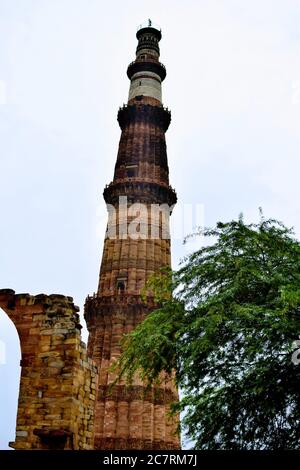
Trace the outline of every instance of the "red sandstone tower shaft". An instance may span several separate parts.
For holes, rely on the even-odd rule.
[[[109,208],[108,230],[105,240],[97,294],[86,299],[85,316],[89,332],[88,353],[98,363],[100,370],[95,416],[95,449],[179,449],[179,439],[175,432],[177,423],[170,421],[167,415],[170,403],[177,399],[177,390],[173,383],[164,384],[151,390],[146,390],[143,383],[137,379],[129,390],[122,381],[109,392],[108,388],[113,379],[109,371],[110,364],[120,355],[120,341],[123,335],[133,330],[154,307],[153,299],[142,300],[141,291],[150,275],[156,272],[163,266],[170,266],[170,242],[168,226],[169,208],[176,204],[176,195],[169,182],[165,135],[171,120],[169,111],[162,106],[161,84],[167,74],[165,68],[159,61],[159,43],[162,33],[150,23],[140,28],[137,33],[138,44],[136,52],[136,60],[129,65],[127,72],[130,82],[128,104],[119,110],[118,121],[122,131],[113,181],[104,189],[104,198]]]

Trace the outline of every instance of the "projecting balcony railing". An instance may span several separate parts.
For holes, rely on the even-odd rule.
[[[97,299],[98,303],[114,303],[118,300],[123,299],[127,303],[131,302],[133,299],[135,303],[143,304],[146,302],[141,298],[141,294],[127,293],[118,294],[113,288],[109,288],[111,289],[106,289],[106,294],[93,293],[93,294],[86,297],[85,303],[86,305],[90,302]],[[152,301],[154,304],[154,299],[153,295],[147,295],[147,303]]]
[[[168,128],[171,121],[171,113],[169,109],[162,106],[152,106],[148,104],[141,104],[137,103],[137,104],[124,105],[118,112],[118,121],[121,128],[122,129],[131,122],[136,121],[152,122],[157,125],[161,125],[162,129],[166,132]]]
[[[134,61],[129,64],[127,71],[127,75],[130,80],[134,74],[142,71],[146,71],[155,73],[160,76],[162,82],[165,79],[166,75],[166,67],[160,62],[156,60],[149,58],[148,58],[144,60],[143,59],[137,60]]]
[[[162,181],[158,181],[157,178],[153,178],[143,177],[144,178],[138,177],[118,177],[120,178],[116,178],[116,180],[111,182],[110,183],[105,185],[105,189],[111,188],[112,187],[119,183],[141,183],[139,184],[148,183],[152,183],[165,188],[175,193],[175,189],[170,185],[169,184]]]
[[[153,63],[158,65],[164,69],[165,71],[166,69],[166,68],[163,63],[162,63],[155,59],[152,59],[148,57],[146,58],[139,58],[134,61],[131,62],[128,66],[128,68],[134,65],[134,64],[141,63]]]
[[[131,104],[129,105],[124,103],[122,107],[121,105],[119,108],[119,112],[127,109],[133,106]],[[160,107],[159,105],[159,109],[161,109],[170,115],[171,115],[171,112],[168,107],[164,107],[162,104]]]

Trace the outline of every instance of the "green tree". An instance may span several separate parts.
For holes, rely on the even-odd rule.
[[[178,271],[172,273],[165,270],[149,281],[148,289],[152,291],[159,306],[137,329],[124,339],[124,352],[118,364],[122,374],[130,381],[134,373],[138,372],[149,384],[160,380],[162,370],[169,375],[175,368],[177,385],[181,390],[183,398],[173,405],[173,412],[184,411],[181,425],[187,436],[194,441],[196,449],[300,449],[300,366],[293,361],[293,342],[299,338],[300,330],[300,244],[294,237],[293,232],[277,221],[261,219],[259,223],[246,225],[241,216],[238,221],[219,223],[212,229],[205,229],[202,234],[209,239],[209,244],[187,257]]]

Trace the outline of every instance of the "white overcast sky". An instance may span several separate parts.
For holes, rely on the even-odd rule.
[[[162,26],[161,61],[167,66],[167,77],[163,85],[163,103],[172,110],[172,121],[167,137],[171,185],[175,187],[181,204],[204,205],[204,225],[234,218],[242,211],[247,221],[256,221],[260,205],[266,216],[277,217],[300,234],[299,208],[300,140],[300,0],[153,0],[146,2],[134,0],[0,0],[0,288],[13,288],[16,292],[45,293],[61,293],[72,296],[82,310],[85,297],[96,290],[106,217],[102,197],[104,184],[111,182],[120,133],[116,118],[118,107],[127,101],[129,82],[126,75],[127,64],[135,58],[136,27],[149,17]],[[19,357],[17,336],[13,326],[1,310],[0,315],[0,340],[6,344],[6,364],[0,364],[0,448],[7,448],[7,442],[14,439]],[[174,267],[185,253],[180,239],[173,242]],[[180,205],[172,216],[180,227]]]

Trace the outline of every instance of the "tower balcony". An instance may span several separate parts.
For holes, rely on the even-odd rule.
[[[123,130],[126,126],[132,122],[149,122],[161,126],[164,132],[166,132],[170,124],[171,120],[171,111],[167,108],[162,107],[164,106],[153,106],[149,104],[141,104],[135,105],[125,105],[119,109],[117,118],[121,129]]]
[[[137,202],[145,204],[167,204],[171,207],[175,205],[177,201],[177,197],[176,192],[170,185],[156,182],[154,181],[146,181],[145,179],[129,178],[125,178],[121,181],[114,181],[105,187],[103,194],[105,202],[114,205],[119,205],[119,198],[126,196],[129,204],[135,203]]]
[[[166,69],[164,65],[160,62],[154,59],[148,58],[145,60],[137,60],[130,63],[127,70],[127,75],[130,81],[134,74],[135,74],[139,72],[151,72],[157,74],[160,78],[162,82],[165,79],[166,75]]]

